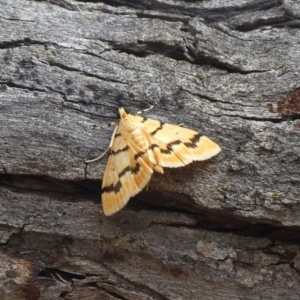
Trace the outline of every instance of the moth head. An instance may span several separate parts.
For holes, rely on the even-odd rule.
[[[121,118],[122,119],[126,118],[127,114],[125,110],[123,109],[125,108],[119,108],[120,119]]]

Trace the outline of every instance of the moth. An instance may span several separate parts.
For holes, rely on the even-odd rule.
[[[127,114],[124,108],[119,108],[120,119],[113,133],[109,147],[99,158],[88,161],[86,162],[91,162],[100,159],[110,149],[110,154],[103,179],[102,188],[102,203],[104,214],[109,216],[119,211],[126,205],[130,198],[134,196],[142,190],[149,182],[154,171],[163,174],[164,172],[163,167],[175,168],[184,166],[194,161],[200,161],[209,159],[219,153],[221,149],[218,145],[207,137],[195,131],[176,125],[165,123],[138,115]]]

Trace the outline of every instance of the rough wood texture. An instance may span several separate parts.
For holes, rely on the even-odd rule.
[[[0,242],[0,299],[14,299],[12,295],[21,299],[110,299],[147,300],[184,299],[300,299],[300,294],[300,197],[300,97],[299,80],[300,64],[299,1],[252,0],[212,1],[105,1],[96,3],[65,0],[46,1],[0,0],[0,84]],[[110,218],[103,217],[100,201],[100,183],[107,159],[86,166],[85,159],[95,158],[107,147],[112,129],[99,129],[100,125],[113,121],[117,116],[117,108],[123,106],[133,113],[157,101],[158,105],[146,115],[170,123],[181,123],[214,139],[224,149],[220,155],[206,163],[195,163],[184,168],[166,170],[166,175],[153,175],[148,192],[142,192],[120,213]]]

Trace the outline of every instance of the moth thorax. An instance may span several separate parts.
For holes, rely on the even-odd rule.
[[[141,146],[144,150],[145,146],[145,143],[142,135],[140,131],[138,132],[132,132],[132,135],[133,139],[137,145],[139,145],[140,148]]]

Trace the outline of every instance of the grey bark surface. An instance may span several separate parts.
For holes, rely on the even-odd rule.
[[[0,299],[110,299],[158,299],[205,299],[300,299],[300,196],[300,92],[299,88],[300,56],[300,4],[296,1],[172,1],[105,1],[96,3],[65,0],[46,1],[0,0],[0,167]],[[117,108],[123,107],[132,114],[157,102],[155,108],[144,114],[148,117],[194,129],[216,141],[222,148],[221,154],[206,162],[198,162],[179,169],[165,169],[165,175],[153,174],[148,191],[140,193],[119,213],[110,218],[104,217],[101,206],[101,181],[108,158],[86,165],[85,160],[97,157],[107,148],[113,128],[99,128],[117,119]]]

